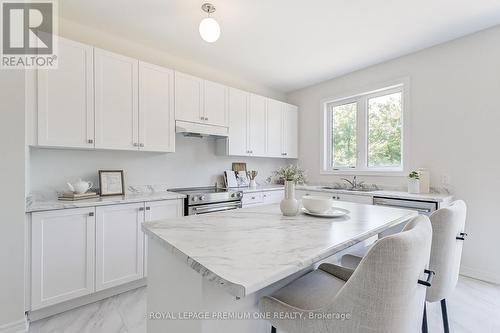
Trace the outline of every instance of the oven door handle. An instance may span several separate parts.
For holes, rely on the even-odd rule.
[[[214,212],[231,210],[239,208],[240,204],[239,203],[235,203],[235,204],[228,205],[216,207],[211,207],[213,208],[207,207],[192,207],[192,212],[195,214],[200,214]]]

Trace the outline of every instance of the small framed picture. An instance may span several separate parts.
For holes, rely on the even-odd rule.
[[[99,179],[100,195],[104,196],[125,195],[124,184],[124,177],[123,170],[99,170]]]

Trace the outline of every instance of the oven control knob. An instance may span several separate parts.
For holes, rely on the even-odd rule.
[[[195,196],[194,197],[193,196],[191,200],[194,202],[195,202],[199,199]]]
[[[201,201],[203,201],[207,198],[204,196],[200,196],[199,199]]]

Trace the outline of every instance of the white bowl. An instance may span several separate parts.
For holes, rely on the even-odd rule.
[[[317,196],[303,196],[302,199],[302,203],[305,209],[312,213],[322,214],[329,210],[333,205],[333,200],[331,197]]]

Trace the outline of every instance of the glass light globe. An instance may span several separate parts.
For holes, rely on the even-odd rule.
[[[199,27],[200,37],[207,42],[212,43],[219,39],[220,33],[220,27],[216,20],[212,18],[208,17],[203,19],[200,23]]]

